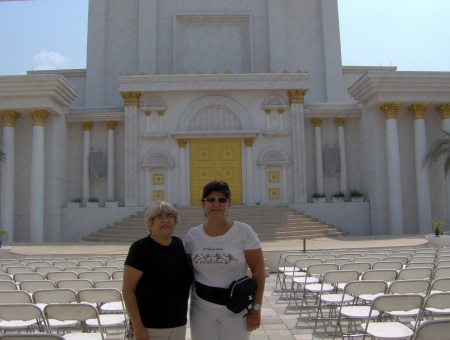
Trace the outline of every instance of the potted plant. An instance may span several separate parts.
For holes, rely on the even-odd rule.
[[[332,202],[344,202],[345,194],[342,192],[337,192],[332,195]]]
[[[94,197],[90,197],[87,202],[85,206],[89,208],[98,207],[98,202],[99,202],[98,198]]]
[[[105,207],[110,208],[118,207],[118,201],[108,200],[105,203]]]
[[[315,203],[325,203],[326,199],[326,197],[324,193],[314,193],[312,196],[314,204]]]
[[[430,226],[432,226],[433,231],[436,237],[443,235],[442,227],[448,224],[444,221],[440,220],[431,220],[429,223]]]
[[[360,191],[356,190],[351,190],[350,193],[350,197],[351,201],[362,202],[364,200],[364,196]]]
[[[6,241],[8,237],[8,232],[3,230],[0,230],[0,247],[1,249],[1,245],[3,240]]]
[[[76,198],[72,200],[73,201],[67,202],[67,208],[79,208],[80,206],[81,199],[80,198]]]

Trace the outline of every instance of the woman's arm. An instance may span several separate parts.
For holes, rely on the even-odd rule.
[[[122,291],[124,300],[129,317],[132,323],[135,336],[135,340],[148,340],[149,338],[147,330],[143,324],[140,314],[137,302],[136,293],[136,288],[139,281],[142,276],[143,272],[138,270],[135,268],[125,264],[124,268],[123,283]]]
[[[257,289],[253,297],[253,303],[262,305],[263,295],[264,293],[265,279],[264,256],[261,248],[257,249],[245,251],[246,260],[252,274],[252,278],[256,281],[257,285]],[[256,330],[260,326],[261,316],[261,311],[256,311],[252,309],[250,313],[247,318],[247,330],[250,331]]]

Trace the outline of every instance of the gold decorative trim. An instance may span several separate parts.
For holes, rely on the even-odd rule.
[[[93,122],[82,122],[81,124],[83,128],[83,131],[90,131],[93,125]]]
[[[122,95],[122,97],[124,100],[124,105],[125,107],[130,106],[138,106],[139,104],[139,99],[141,95],[141,93],[139,92],[124,92],[120,94]]]
[[[264,109],[264,110],[266,114],[266,115],[270,115],[272,110],[270,109]]]
[[[165,194],[164,190],[153,190],[152,193],[152,199],[154,202],[157,201],[163,201],[165,198]]]
[[[409,112],[413,114],[414,119],[423,119],[425,118],[425,114],[428,109],[429,105],[428,103],[418,103],[416,104],[412,104],[409,106],[408,107]]]
[[[277,110],[280,115],[283,115],[285,110],[284,108],[280,108],[278,109]]]
[[[244,138],[244,141],[245,147],[252,147],[254,140],[254,138],[252,137],[248,137]]]
[[[187,139],[177,139],[178,144],[179,148],[186,148],[187,143]]]
[[[380,110],[385,114],[385,118],[388,119],[395,119],[397,118],[397,114],[401,106],[401,103],[387,103],[380,106]]]
[[[37,109],[35,110],[27,110],[32,120],[32,125],[35,126],[43,126],[45,125],[45,121],[49,114],[46,110],[42,109]]]
[[[312,118],[312,122],[315,128],[316,127],[321,127],[322,122],[323,122],[322,118]]]
[[[288,90],[288,93],[291,105],[294,104],[303,104],[304,102],[304,97],[307,91],[306,89],[296,89],[292,90]]]
[[[112,130],[114,131],[117,125],[117,121],[106,121],[107,130]]]
[[[279,200],[280,198],[280,188],[269,188],[268,191],[268,198],[272,200]]]
[[[165,110],[158,110],[157,112],[159,116],[163,116],[165,112]]]
[[[346,119],[344,118],[336,118],[335,121],[338,127],[343,127],[345,124]]]
[[[268,171],[268,182],[271,183],[279,183],[280,181],[280,172],[278,171]]]
[[[10,127],[14,127],[17,120],[20,116],[20,113],[16,111],[12,111],[8,110],[9,111],[0,111],[0,118],[2,119],[4,128],[5,127],[7,126]]]
[[[443,103],[445,104],[441,104],[435,107],[436,111],[440,114],[442,120],[443,119],[450,119],[450,103]]]
[[[164,175],[164,173],[154,173],[152,177],[152,181],[153,185],[164,185],[165,180]]]

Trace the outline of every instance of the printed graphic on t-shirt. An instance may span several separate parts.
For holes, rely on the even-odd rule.
[[[238,261],[234,256],[234,255],[230,253],[220,252],[219,251],[224,249],[204,249],[204,253],[196,253],[193,257],[193,262],[196,264],[218,264],[223,265],[221,264],[237,263]]]

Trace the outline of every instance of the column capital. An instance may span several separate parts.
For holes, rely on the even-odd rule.
[[[425,114],[428,108],[429,104],[427,103],[414,103],[416,104],[411,104],[408,108],[409,112],[413,114],[414,119],[423,119],[425,118]]]
[[[93,125],[93,122],[91,121],[87,122],[82,122],[81,124],[83,128],[83,131],[90,131]]]
[[[112,130],[114,131],[117,125],[117,121],[105,121],[106,127],[107,125],[107,130]]]
[[[139,104],[139,99],[141,95],[141,93],[139,92],[123,92],[121,93],[123,100],[124,98],[124,106],[136,106],[136,108]]]
[[[32,120],[32,125],[35,126],[44,126],[46,118],[47,118],[49,114],[46,110],[42,109],[29,109],[31,110],[27,110]]]
[[[341,118],[336,118],[335,121],[338,127],[343,127],[345,124],[346,119],[344,118],[339,117]]]
[[[264,109],[264,110],[266,114],[266,115],[270,115],[272,110],[270,109]]]
[[[163,116],[165,112],[165,110],[158,110],[157,112],[159,116]]]
[[[386,103],[381,106],[380,105],[380,110],[385,114],[385,118],[388,119],[395,119],[397,118],[397,114],[401,106],[401,103]]]
[[[254,137],[246,137],[242,139],[244,139],[245,148],[246,147],[252,147],[254,141]]]
[[[283,115],[285,110],[284,108],[278,108],[277,110],[280,115]]]
[[[187,143],[187,139],[183,139],[184,138],[180,139],[177,139],[178,144],[179,148],[186,148]]]
[[[296,89],[292,90],[288,90],[288,93],[291,105],[294,104],[303,104],[304,102],[304,97],[307,91],[306,89]]]
[[[312,122],[315,128],[316,127],[321,127],[321,125],[323,121],[323,119],[321,118],[312,118]]]
[[[436,111],[440,114],[442,120],[443,119],[450,119],[450,103],[443,103],[445,104],[441,104],[435,107]]]
[[[4,111],[0,111],[0,117],[3,122],[4,127],[5,126],[14,127],[17,120],[20,116],[20,113],[16,111],[11,110],[8,110]]]

